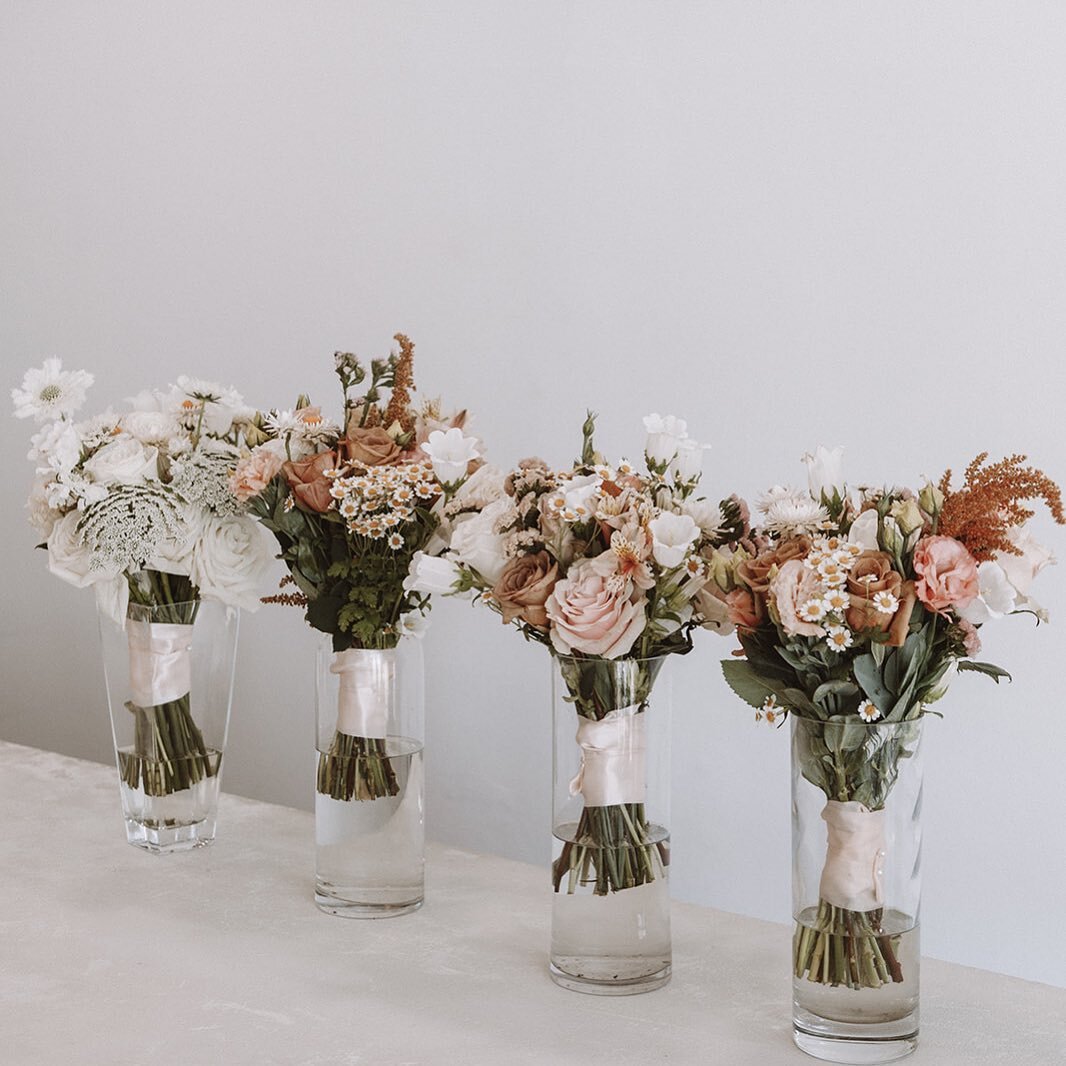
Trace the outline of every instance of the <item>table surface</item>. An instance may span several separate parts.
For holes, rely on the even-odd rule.
[[[766,1066],[812,1062],[791,1044],[788,928],[693,905],[673,904],[674,976],[667,988],[645,995],[603,998],[569,992],[552,984],[546,970],[549,906],[546,872],[538,867],[436,845],[428,846],[427,904],[413,915],[378,921],[345,920],[321,914],[312,903],[313,827],[310,813],[226,795],[221,801],[219,837],[211,848],[158,857],[125,845],[113,768],[0,742],[0,805],[6,829],[0,840],[0,1059],[6,1066],[128,1064],[335,1066],[421,1064],[707,1064]],[[1066,1064],[1066,990],[924,959],[921,1039],[914,1066]]]

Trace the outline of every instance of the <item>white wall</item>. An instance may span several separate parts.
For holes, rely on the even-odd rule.
[[[536,451],[559,463],[574,456],[585,406],[599,410],[604,451],[637,453],[646,411],[676,411],[714,445],[707,490],[753,494],[772,481],[802,478],[796,458],[810,444],[846,442],[855,479],[907,481],[965,463],[977,450],[1025,451],[1062,482],[1066,276],[1066,13],[1055,3],[508,3],[6,3],[0,10],[0,353],[5,388],[49,354],[97,373],[96,408],[184,372],[235,381],[254,402],[284,404],[301,388],[332,404],[331,353],[339,347],[380,355],[397,329],[417,340],[422,391],[469,405],[500,463]],[[1036,631],[1022,618],[987,631],[987,656],[1017,673],[1012,687],[963,678],[928,731],[924,944],[930,954],[1066,985],[1060,910],[1066,883],[1066,833],[1062,825],[1066,584],[1060,567],[1039,590],[1062,624]],[[547,658],[482,613],[448,602],[428,640],[431,833],[441,839],[540,862],[547,856],[550,754]],[[710,637],[676,668],[675,892],[678,897],[784,921],[789,902],[787,734],[759,729],[721,682],[716,662],[732,645]],[[28,425],[0,417],[5,563],[0,736],[106,761],[110,752],[91,598],[51,579],[19,507],[29,482]],[[245,620],[226,782],[233,791],[303,806],[310,800],[312,638],[296,613],[273,607]],[[63,807],[77,798],[57,795],[57,809],[41,812],[43,836],[62,833]],[[1066,530],[1038,527],[1066,556]]]

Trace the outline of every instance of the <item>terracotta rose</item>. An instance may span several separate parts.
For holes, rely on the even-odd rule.
[[[368,466],[394,465],[402,460],[403,452],[386,430],[380,427],[371,428],[352,428],[345,439],[338,443],[351,462]]]
[[[330,509],[333,499],[330,493],[331,481],[322,475],[324,471],[336,467],[338,462],[336,453],[331,450],[297,461],[288,461],[283,464],[281,471],[297,500],[308,509],[316,512],[323,513]]]
[[[903,579],[902,575],[893,569],[891,556],[882,551],[864,551],[857,558],[848,575],[847,590],[850,602],[845,614],[848,625],[855,631],[875,629],[889,632],[889,646],[902,646],[906,638],[911,615],[916,599],[914,583]],[[878,611],[872,599],[877,592],[888,592],[898,600],[898,608],[892,615]]]
[[[505,567],[492,591],[492,595],[500,607],[504,623],[509,623],[517,618],[540,630],[548,631],[548,616],[545,606],[558,578],[558,565],[545,550],[534,554],[525,554],[510,560]]]
[[[766,619],[766,604],[771,578],[771,572],[790,560],[806,558],[813,544],[808,536],[798,536],[781,541],[776,548],[762,552],[754,558],[745,560],[737,566],[736,576],[740,583],[750,589],[752,602],[744,605],[749,618],[754,617],[757,623]]]

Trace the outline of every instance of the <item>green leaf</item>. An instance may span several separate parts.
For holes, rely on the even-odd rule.
[[[853,662],[853,669],[856,679],[868,698],[873,702],[883,716],[887,717],[895,702],[894,695],[883,682],[881,672],[875,662],[872,654],[866,653],[855,658]]]
[[[722,662],[722,671],[728,686],[744,701],[754,708],[761,708],[769,696],[775,695],[774,690],[759,677],[750,663],[740,660],[729,660]]]
[[[993,678],[998,685],[1000,678],[1005,678],[1009,681],[1013,681],[1010,673],[992,664],[970,660],[960,659],[957,663],[960,672],[977,672]]]
[[[826,698],[833,695],[846,698],[858,693],[858,686],[848,680],[832,680],[818,686],[813,695],[813,701],[818,702],[824,702]]]

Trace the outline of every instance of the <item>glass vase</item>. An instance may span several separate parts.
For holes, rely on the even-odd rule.
[[[420,908],[424,898],[424,787],[423,764],[424,673],[421,644],[414,638],[402,639],[395,648],[334,651],[328,637],[318,647],[316,685],[315,902],[321,910],[334,915],[358,918],[394,917]]]
[[[669,898],[670,700],[669,676],[661,676],[664,658],[605,660],[558,656],[553,661],[554,751],[552,901],[550,972],[554,982],[568,989],[602,995],[623,995],[650,991],[668,983],[672,965]]]
[[[922,719],[865,724],[858,720],[818,721],[792,716],[793,968],[793,1022],[795,1043],[806,1053],[826,1061],[846,1063],[883,1063],[905,1056],[916,1048],[919,1024],[919,923],[922,781]]]
[[[194,600],[151,607],[130,603],[122,626],[102,611],[99,615],[105,676],[128,843],[153,852],[178,851],[209,844],[215,837],[223,753],[225,749],[233,690],[239,611],[216,603]]]

